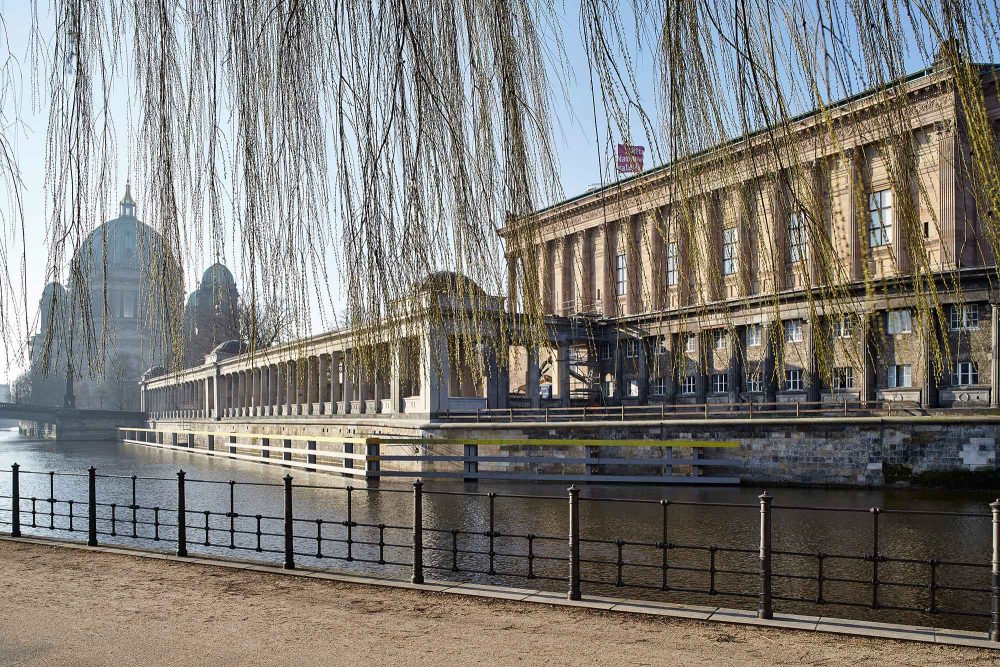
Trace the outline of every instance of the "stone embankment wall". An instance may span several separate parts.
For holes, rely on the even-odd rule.
[[[156,421],[153,427],[303,435],[390,435],[480,440],[524,439],[687,440],[738,441],[739,447],[705,449],[704,458],[732,459],[733,465],[706,468],[705,475],[737,476],[746,483],[822,485],[876,486],[950,480],[961,485],[963,480],[988,479],[1000,473],[1000,416],[936,416],[873,418],[826,418],[786,420],[752,419],[614,423],[457,424],[381,421],[344,423],[303,421],[293,424],[265,420],[244,423],[201,421],[188,422]],[[664,449],[655,447],[600,448],[600,456],[663,457]],[[594,472],[601,473],[660,474],[664,466],[638,465],[609,467]],[[545,447],[544,453],[579,457],[580,448]],[[508,454],[530,448],[504,445],[497,450]],[[674,458],[688,458],[692,450],[680,448],[673,451]]]

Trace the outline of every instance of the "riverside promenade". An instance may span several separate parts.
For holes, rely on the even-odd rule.
[[[0,539],[0,577],[16,584],[0,588],[0,665],[253,665],[540,665],[835,665],[846,664],[977,665],[1000,664],[1000,652],[965,646],[854,636],[616,612],[604,609],[556,606],[505,599],[399,587],[367,585],[341,579],[283,575],[239,565],[172,560],[163,555],[140,557],[114,549],[51,545]]]

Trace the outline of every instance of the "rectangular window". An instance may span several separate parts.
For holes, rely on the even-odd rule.
[[[852,337],[853,327],[852,316],[848,314],[844,314],[835,318],[833,322],[833,336],[836,338],[848,338]]]
[[[694,334],[687,334],[685,337],[685,352],[688,353],[693,354],[697,352],[697,336]]]
[[[695,394],[697,386],[696,381],[696,375],[688,375],[683,379],[682,392],[684,394]]]
[[[737,253],[737,230],[734,228],[728,228],[724,230],[723,239],[723,274],[727,276],[734,275],[737,271],[738,266]]]
[[[668,338],[665,336],[658,336],[658,353],[661,355],[665,355],[669,354],[668,342]]]
[[[724,393],[728,392],[728,375],[725,373],[716,373],[712,375],[711,381],[712,393]]]
[[[953,386],[967,386],[979,384],[979,376],[978,369],[975,363],[970,361],[958,362],[955,366],[955,370],[953,376]]]
[[[893,194],[891,190],[882,190],[869,194],[869,223],[868,227],[870,248],[874,248],[886,246],[892,242],[893,226]]]
[[[630,379],[627,383],[627,396],[631,398],[635,398],[639,397],[639,379]]]
[[[853,388],[853,367],[839,367],[833,369],[832,385],[834,390],[844,390]]]
[[[888,367],[888,388],[908,388],[912,387],[912,366],[908,364],[902,365],[892,365]]]
[[[980,321],[979,310],[978,304],[968,304],[963,306],[955,305],[951,306],[950,326],[951,330],[955,331],[960,330],[978,330]]]
[[[624,296],[626,293],[627,279],[627,262],[625,254],[618,254],[615,259],[615,284],[616,296]]]
[[[652,379],[650,386],[650,392],[652,396],[663,396],[666,392],[666,379],[662,377]]]
[[[749,373],[746,378],[746,390],[749,392],[754,392],[759,393],[763,391],[763,386],[760,367],[758,366]]]
[[[136,293],[131,291],[127,291],[122,294],[123,298],[122,309],[122,316],[127,319],[134,319],[136,316]]]
[[[629,339],[625,341],[624,348],[624,356],[627,358],[638,358],[639,354],[639,340]]]
[[[792,319],[784,322],[785,336],[785,342],[802,342],[803,338],[803,320],[799,319]]]
[[[604,394],[606,398],[612,398],[614,395],[614,380],[608,380],[604,382]]]
[[[666,253],[666,281],[667,287],[675,287],[678,283],[678,254],[676,242],[671,242],[667,244]]]
[[[749,324],[746,329],[746,347],[757,347],[761,345],[762,335],[762,324]]]
[[[601,348],[601,360],[611,360],[614,358],[612,345],[609,343],[602,343]]]
[[[800,262],[808,258],[808,254],[806,224],[806,218],[804,213],[800,211],[790,214],[788,224],[788,238],[789,260],[792,263]]]
[[[786,391],[801,391],[803,388],[803,374],[801,369],[788,369],[786,372]]]
[[[887,316],[887,332],[891,335],[910,333],[912,329],[911,313],[909,309],[889,310]]]
[[[712,332],[714,349],[721,350],[728,349],[729,345],[729,333],[725,330],[716,330]]]

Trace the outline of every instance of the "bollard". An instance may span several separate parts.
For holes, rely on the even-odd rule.
[[[989,635],[990,641],[1000,642],[1000,498],[990,504],[992,513],[992,564],[991,573],[992,577],[991,588],[991,625]]]
[[[569,497],[569,544],[570,550],[569,563],[570,564],[568,600],[580,600],[581,596],[580,583],[580,532],[579,509],[579,489],[573,486],[568,489]]]
[[[88,546],[97,546],[97,525],[96,488],[96,468],[92,466],[88,469]]]
[[[177,488],[178,492],[177,499],[177,556],[182,557],[187,557],[186,538],[186,514],[185,491],[185,471],[179,470],[177,474]]]
[[[413,570],[411,582],[417,584],[424,584],[423,565],[422,528],[422,489],[423,483],[419,478],[413,482]]]
[[[292,476],[287,475],[283,478],[284,486],[284,569],[294,569],[295,567],[293,550],[294,546],[293,541],[293,515],[292,492]]]
[[[19,480],[19,464],[13,462],[12,467],[12,520],[11,537],[21,537],[20,520],[20,513],[19,509],[20,503]]]
[[[772,552],[771,507],[772,498],[766,491],[759,496],[760,506],[760,533],[759,556],[760,590],[757,616],[761,619],[769,619],[773,618],[772,593]]]

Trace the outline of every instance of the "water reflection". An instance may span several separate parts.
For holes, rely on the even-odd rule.
[[[869,490],[769,488],[775,498],[774,547],[776,572],[789,576],[775,578],[776,607],[781,611],[982,629],[985,619],[896,611],[890,607],[990,610],[987,594],[962,590],[928,590],[933,568],[937,583],[960,589],[989,587],[989,569],[931,564],[932,560],[987,565],[990,552],[989,519],[981,517],[960,518],[884,513],[878,516],[878,544],[873,543],[875,518],[868,508],[986,513],[990,497],[986,494],[901,489]],[[189,551],[280,561],[282,549],[282,480],[288,469],[112,442],[60,444],[0,432],[0,471],[17,461],[26,472],[21,480],[24,533],[69,536],[69,503],[56,503],[55,516],[48,501],[53,480],[45,471],[80,474],[54,479],[54,498],[74,501],[74,531],[86,530],[86,469],[92,464],[98,471],[99,528],[102,541],[170,548],[176,539],[176,471],[185,469]],[[605,486],[583,486],[581,506],[585,593],[666,599],[753,608],[757,588],[758,495],[763,489],[752,487]],[[477,486],[435,480],[424,485],[425,560],[429,577],[471,579],[565,591],[567,504],[565,484],[481,483]],[[386,480],[376,489],[348,488],[345,479],[293,470],[297,563],[372,571],[391,576],[408,576],[411,553],[412,490],[408,482]],[[913,563],[878,562],[880,587],[872,595],[873,554],[912,559]],[[626,498],[642,501],[670,500],[666,507],[658,502],[610,503],[601,498]],[[780,506],[822,506],[845,510],[816,512]],[[10,474],[0,475],[0,494],[9,495]],[[845,602],[879,605],[879,609],[837,607]],[[693,507],[681,503],[695,501],[739,506]],[[823,600],[823,606],[786,598]],[[670,544],[664,566],[663,540]],[[8,500],[0,514],[9,517]],[[822,566],[822,586],[815,580]]]

